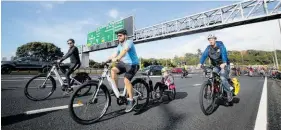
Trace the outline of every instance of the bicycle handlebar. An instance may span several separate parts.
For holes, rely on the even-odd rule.
[[[117,62],[118,61],[112,62],[111,58],[110,60],[108,60],[102,65],[108,68],[109,67],[115,67]],[[110,62],[111,64],[112,65],[109,64]]]

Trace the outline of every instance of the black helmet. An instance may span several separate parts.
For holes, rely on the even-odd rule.
[[[75,40],[71,38],[67,40],[67,42],[70,41],[73,43],[75,43]]]
[[[127,31],[125,29],[121,29],[121,30],[115,32],[116,35],[119,34],[127,35]]]

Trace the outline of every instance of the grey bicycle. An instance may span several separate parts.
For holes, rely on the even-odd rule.
[[[104,69],[101,77],[98,78],[98,80],[91,80],[85,83],[78,88],[73,94],[70,101],[69,106],[70,114],[73,120],[80,124],[90,124],[94,123],[98,121],[104,116],[108,109],[111,104],[111,97],[109,92],[105,84],[104,85],[104,81],[106,78],[109,84],[109,85],[112,89],[117,100],[117,103],[119,106],[127,103],[127,91],[125,86],[123,91],[124,92],[120,94],[120,92],[115,85],[112,80],[109,73],[111,68],[117,63],[110,64],[109,65],[110,61],[107,61],[104,65]],[[138,112],[142,110],[146,107],[149,101],[149,90],[148,85],[144,80],[140,78],[136,78],[132,83],[133,89],[134,97],[133,97],[137,104],[134,108],[134,111]],[[88,86],[92,86],[93,92],[91,95],[85,95],[81,96],[78,92],[88,87]],[[85,109],[82,108],[85,106]],[[95,108],[90,108],[90,107],[94,107]],[[97,108],[100,107],[101,109]],[[85,97],[88,96],[90,97]],[[73,109],[76,108],[78,109]]]
[[[52,63],[52,67],[50,70],[47,74],[40,74],[35,76],[28,81],[24,89],[24,93],[27,98],[34,101],[39,101],[44,100],[51,96],[54,92],[56,89],[56,84],[55,77],[56,78],[59,82],[63,92],[68,90],[62,87],[65,82],[65,80],[63,80],[58,71],[58,70],[62,70],[61,67],[61,65],[56,62],[54,62]],[[83,73],[77,73],[75,77],[70,76],[71,81],[70,82],[71,89],[72,89],[81,85],[86,81],[91,80],[91,79],[87,73],[81,72]],[[89,92],[91,88],[91,86],[88,86],[86,90],[85,88],[85,91],[80,91],[79,94],[82,95],[83,95]],[[54,74],[55,78],[53,77],[52,74]],[[42,82],[43,80],[43,84]]]

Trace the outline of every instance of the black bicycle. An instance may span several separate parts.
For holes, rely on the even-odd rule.
[[[233,102],[228,102],[227,99],[227,93],[222,85],[222,82],[220,78],[219,74],[213,71],[214,66],[205,66],[203,67],[205,76],[207,79],[202,85],[200,90],[199,101],[202,112],[206,115],[210,115],[211,114],[219,107],[220,101],[223,101],[230,106],[233,105]],[[209,104],[205,108],[203,99],[206,99]],[[229,81],[231,83],[231,87],[232,85],[231,81]],[[234,89],[233,91],[235,91]]]
[[[181,78],[188,78],[188,71],[186,70],[184,70],[181,76]]]

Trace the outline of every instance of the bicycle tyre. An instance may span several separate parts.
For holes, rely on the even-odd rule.
[[[99,121],[104,115],[107,111],[109,106],[110,106],[111,101],[111,97],[107,88],[103,83],[100,87],[100,88],[104,93],[106,98],[106,102],[104,107],[101,113],[98,117],[94,119],[86,120],[79,118],[74,111],[74,107],[73,106],[75,97],[77,96],[81,96],[77,93],[79,93],[79,91],[85,87],[87,87],[87,85],[96,86],[97,88],[98,84],[99,83],[91,81],[82,85],[75,91],[71,97],[71,98],[68,108],[69,106],[69,110],[71,118],[76,122],[80,124],[86,125],[95,123]],[[94,95],[97,91],[94,93],[93,93]],[[89,114],[91,114],[90,112]]]
[[[45,74],[40,74],[36,76],[35,76],[28,81],[24,89],[24,93],[27,98],[33,101],[41,101],[46,99],[52,95],[56,88],[56,83],[53,77],[51,76],[49,76],[50,81],[51,79],[52,85],[52,89],[51,91],[46,97],[40,98],[39,99],[31,96],[28,91],[28,88],[31,86],[29,86],[31,82],[35,80],[37,78],[44,77],[48,76]]]
[[[137,78],[138,79],[135,79],[132,83],[133,88],[135,88],[135,85],[139,83],[143,85],[144,87],[145,85],[145,90],[147,94],[146,97],[143,98],[146,98],[145,101],[146,102],[141,105],[137,104],[134,108],[134,111],[137,112],[141,111],[145,108],[146,108],[149,102],[150,89],[149,88],[148,84],[146,83],[147,82],[141,79]]]
[[[156,95],[158,93],[159,94],[159,98],[158,96],[157,98],[155,94],[154,96],[158,101],[162,101],[163,99],[164,92],[163,88],[162,88],[164,84],[162,82],[158,82],[155,84],[154,91]]]
[[[208,110],[206,110],[203,103],[204,95],[203,95],[205,90],[208,85],[212,85],[211,84],[209,81],[205,81],[202,85],[200,91],[199,97],[199,101],[200,107],[203,113],[208,116],[209,115],[211,115],[214,111],[215,110],[220,106],[216,104],[216,100],[215,97],[212,97],[213,101],[212,99],[212,102],[209,107],[211,106],[212,108]],[[215,94],[212,95],[215,96]],[[217,106],[214,106],[215,105]]]
[[[81,96],[85,95],[90,92],[92,86],[89,86],[87,90],[83,93],[78,94]],[[82,80],[81,83],[83,84],[88,81],[92,80],[88,75],[85,80],[84,78],[83,82]]]
[[[175,99],[176,97],[176,89],[174,88],[175,89],[168,90],[168,95],[167,93],[168,97],[168,98],[170,101]]]

